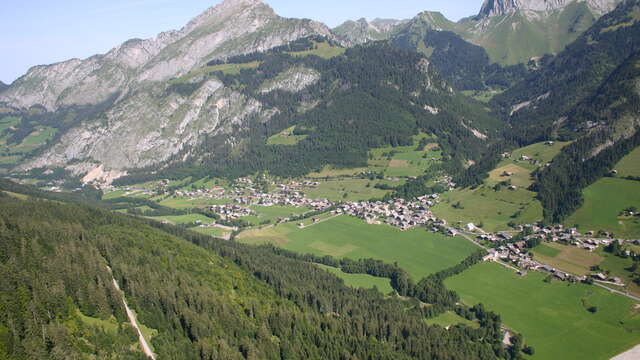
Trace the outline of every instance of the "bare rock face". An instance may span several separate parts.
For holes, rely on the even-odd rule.
[[[261,93],[268,93],[276,90],[280,90],[290,92],[298,92],[315,83],[320,79],[321,74],[314,69],[299,67],[292,68],[279,75],[262,86],[260,90]]]
[[[585,2],[595,12],[600,15],[612,11],[621,0],[485,0],[479,13],[478,18],[483,18],[508,14],[518,11],[524,12],[525,14],[533,12],[546,12],[561,9],[574,2]]]
[[[352,45],[365,43],[371,41],[386,39],[397,27],[408,22],[408,20],[382,19],[375,19],[370,22],[363,18],[356,21],[349,20],[334,29],[333,30],[340,40]]]
[[[33,168],[63,166],[72,160],[79,160],[102,165],[108,169],[122,169],[143,167],[160,163],[178,155],[188,156],[190,149],[201,141],[204,134],[223,134],[231,132],[233,125],[243,125],[250,116],[268,120],[272,113],[263,108],[262,104],[241,94],[224,87],[222,83],[216,79],[210,79],[202,84],[192,95],[166,94],[165,85],[155,85],[139,91],[110,109],[101,121],[84,124],[69,131],[51,148],[38,158],[22,166],[22,171]]]
[[[288,19],[282,18],[260,0],[226,0],[195,18],[181,30],[162,33],[153,39],[143,40],[136,39],[128,41],[103,55],[97,55],[84,60],[75,59],[52,65],[36,66],[0,94],[0,101],[17,108],[25,109],[35,105],[40,105],[51,111],[70,105],[98,104],[117,94],[121,94],[120,98],[147,82],[163,81],[186,74],[212,60],[259,51],[264,51],[302,37],[314,35],[332,37],[330,30],[324,25],[310,20]]]

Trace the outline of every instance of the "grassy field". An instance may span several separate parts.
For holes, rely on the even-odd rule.
[[[0,120],[0,136],[7,129],[18,124],[20,121],[20,119],[16,117],[8,116],[1,119]]]
[[[393,290],[390,284],[390,280],[386,278],[380,278],[365,274],[353,274],[345,273],[340,269],[319,264],[317,265],[342,279],[346,285],[356,288],[360,288],[371,289],[375,287],[384,294],[388,294],[394,291]]]
[[[483,263],[473,267],[461,274],[445,281],[447,287],[458,292],[466,304],[484,303],[489,309],[499,313],[505,324],[517,332],[523,333],[526,342],[535,348],[536,354],[532,359],[560,359],[567,360],[600,359],[604,360],[629,349],[640,342],[640,315],[631,300],[608,292],[597,287],[579,284],[570,285],[564,282],[547,283],[543,281],[545,275],[536,271],[522,277],[494,263]],[[588,312],[586,308],[594,305],[599,310],[595,313]]]
[[[147,218],[162,222],[161,221],[165,220],[172,224],[177,225],[195,223],[196,221],[200,221],[203,223],[211,223],[215,221],[215,220],[206,216],[199,214],[188,214],[190,215],[168,216],[163,216],[147,217]]]
[[[230,232],[228,231],[220,228],[214,227],[196,227],[190,230],[206,235],[217,237],[222,237],[226,234]]]
[[[612,232],[618,237],[631,238],[636,238],[640,237],[640,218],[619,218],[618,215],[622,210],[630,206],[635,206],[640,209],[640,182],[614,178],[602,178],[592,185],[586,188],[583,192],[584,198],[584,205],[564,222],[568,226],[577,226],[581,232],[604,230]]]
[[[288,206],[272,206],[268,207],[264,206],[255,205],[249,207],[257,213],[257,214],[241,218],[248,222],[252,225],[258,225],[263,222],[268,221],[271,223],[275,223],[278,218],[288,218],[294,215],[302,214],[311,210],[312,209],[307,208],[303,208]]]
[[[267,145],[295,145],[302,140],[308,137],[308,135],[293,135],[294,129],[295,131],[295,126],[291,126],[293,127],[288,128],[277,134],[272,136],[267,139]]]
[[[331,166],[327,165],[322,170],[308,174],[307,177],[312,178],[318,179],[323,178],[330,178],[344,176],[351,176],[359,174],[370,169],[365,167],[361,168],[335,168]]]
[[[296,224],[289,223],[266,229],[250,231],[240,234],[238,241],[251,244],[272,243],[287,249],[301,253],[310,253],[322,256],[326,255],[356,259],[365,258],[374,258],[390,263],[398,262],[399,266],[409,272],[414,279],[420,279],[424,276],[455,265],[478,248],[462,238],[452,238],[418,229],[404,231],[385,225],[369,225],[358,219],[344,215],[300,230]]]
[[[553,145],[548,145],[542,142],[514,150],[511,154],[511,158],[505,159],[496,167],[501,167],[510,164],[515,164],[533,171],[537,166],[532,164],[528,161],[520,160],[523,155],[529,157],[530,159],[539,161],[543,165],[551,161],[562,149],[564,147],[570,144],[570,142],[554,142]]]
[[[319,187],[307,188],[304,191],[309,198],[316,199],[325,198],[334,201],[351,201],[368,200],[374,198],[381,198],[391,191],[377,189],[373,186],[378,182],[365,179],[345,179],[341,180],[337,180],[321,181]]]
[[[484,225],[483,229],[490,231],[504,230],[508,228],[507,224],[512,221],[516,223],[531,223],[542,219],[542,206],[535,198],[535,193],[523,189],[509,190],[505,187],[498,191],[487,185],[474,189],[461,189],[448,192],[443,195],[440,203],[432,209],[437,217],[445,219],[455,225],[459,220],[463,225],[471,222],[477,225]]]
[[[640,177],[640,147],[638,147],[618,163],[615,168],[618,172],[620,176],[633,176]]]
[[[461,222],[465,224],[471,222],[477,225],[483,224],[485,230],[490,231],[504,230],[508,228],[508,223],[513,222],[517,224],[532,223],[542,219],[542,206],[539,201],[535,199],[536,193],[526,190],[532,183],[531,172],[540,166],[552,160],[568,142],[556,142],[552,145],[538,143],[512,151],[511,158],[503,159],[490,174],[484,185],[476,189],[458,189],[444,194],[442,202],[433,209],[435,215],[454,223]],[[493,190],[494,185],[504,181],[510,181],[512,185],[517,186],[516,190],[509,190],[505,187],[498,191]],[[539,161],[539,165],[535,165],[528,161],[519,160],[524,155],[535,161]],[[506,172],[514,173],[510,176],[501,176]],[[452,207],[460,202],[460,207]]]
[[[446,328],[455,325],[462,324],[474,328],[479,328],[479,323],[475,321],[471,321],[459,316],[455,312],[449,311],[434,318],[424,320],[430,325],[438,325]]]
[[[540,245],[532,250],[535,259],[543,263],[548,264],[556,268],[578,275],[585,275],[591,272],[590,267],[600,264],[603,258],[596,253],[590,252],[586,250],[572,246],[568,246],[556,243],[546,243]]]
[[[329,59],[338,56],[342,55],[346,50],[345,48],[334,46],[332,46],[326,42],[314,42],[316,45],[316,49],[298,52],[290,52],[291,55],[296,56],[303,56],[314,55],[319,56],[325,59]]]
[[[177,209],[188,209],[198,207],[204,207],[208,205],[220,205],[234,202],[230,199],[193,199],[186,197],[170,197],[160,201],[160,205]]]
[[[632,281],[631,275],[632,273],[628,270],[633,264],[633,260],[630,258],[623,259],[600,249],[597,252],[602,260],[599,264],[600,268],[604,271],[609,271],[611,276],[616,276],[622,278],[625,284],[624,289],[634,295],[640,296],[640,287]]]

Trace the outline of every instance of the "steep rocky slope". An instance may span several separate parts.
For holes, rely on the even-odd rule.
[[[53,65],[37,66],[13,83],[10,88],[0,95],[0,102],[19,108],[28,108],[37,104],[51,111],[66,106],[96,104],[103,102],[115,94],[120,94],[120,99],[150,81],[163,81],[183,75],[215,59],[223,59],[230,56],[266,50],[299,38],[314,35],[331,36],[330,30],[322,24],[309,20],[287,19],[277,16],[270,7],[258,0],[227,0],[207,10],[180,30],[165,32],[152,39],[143,40],[137,39],[128,41],[103,55],[97,55],[84,60],[75,59]]]
[[[612,10],[621,0],[485,0],[478,15],[453,22],[438,13],[424,12],[414,19],[429,25],[432,29],[453,31],[467,40],[484,48],[488,53],[492,62],[497,62],[504,65],[510,65],[528,61],[532,58],[559,52],[583,33],[602,15]]]
[[[377,18],[370,22],[363,18],[356,21],[350,20],[333,29],[333,31],[338,38],[350,44],[360,44],[371,41],[387,39],[395,30],[405,23],[409,20],[381,19]]]
[[[203,71],[215,71],[206,64],[242,54],[263,52],[301,38],[316,36],[334,39],[330,31],[325,25],[308,20],[282,18],[260,0],[226,0],[195,18],[181,30],[162,33],[153,39],[128,41],[104,55],[97,55],[85,60],[74,59],[63,63],[35,67],[0,94],[0,104],[14,109],[21,122],[16,128],[9,128],[6,143],[19,142],[30,134],[35,134],[43,128],[53,129],[54,137],[38,149],[35,157],[28,153],[4,150],[13,156],[31,156],[30,160],[19,162],[19,169],[66,166],[73,174],[80,175],[93,171],[100,172],[105,179],[123,175],[122,169],[144,167],[158,164],[172,158],[187,159],[190,149],[202,141],[204,135],[229,135],[233,128],[250,120],[267,121],[275,110],[265,108],[260,102],[224,85],[214,77],[203,80]],[[302,74],[290,73],[289,88],[294,91],[301,86],[295,82],[311,76],[302,70]],[[318,76],[311,73],[312,80]]]

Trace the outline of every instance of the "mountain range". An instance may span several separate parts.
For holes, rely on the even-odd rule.
[[[606,60],[608,72],[616,69],[635,47],[624,45],[625,53],[611,49],[624,43],[618,34],[635,31],[635,12],[629,21],[621,10],[610,15],[626,25],[603,32],[612,39],[592,44],[594,35],[583,35],[582,28],[573,28],[577,41],[554,58],[550,55],[535,61],[506,67],[492,62],[491,46],[475,45],[469,34],[491,33],[497,19],[519,19],[523,21],[560,21],[557,13],[579,8],[590,13],[593,21],[614,7],[617,1],[485,1],[479,15],[453,23],[437,13],[424,12],[409,21],[383,20],[348,22],[333,30],[315,21],[282,18],[260,0],[227,0],[196,17],[181,30],[163,33],[150,40],[131,40],[103,55],[34,68],[0,93],[0,105],[16,119],[3,130],[4,155],[12,159],[1,166],[11,173],[49,174],[107,182],[128,175],[167,174],[179,168],[207,169],[224,174],[242,175],[256,171],[272,170],[283,175],[300,175],[328,164],[336,166],[360,166],[366,163],[366,153],[371,147],[402,144],[420,130],[438,135],[450,161],[447,171],[460,174],[468,164],[479,163],[504,136],[503,121],[511,129],[520,129],[519,115],[528,118],[526,126],[539,128],[566,115],[571,108],[553,105],[525,106],[533,102],[558,101],[563,96],[548,96],[556,91],[548,87],[563,72],[583,69],[565,65],[579,58],[588,59],[610,51],[621,56]],[[267,138],[293,125],[304,139],[293,146],[269,146]],[[460,91],[503,92],[487,106],[464,95]],[[38,146],[25,147],[20,145],[27,137],[49,133]],[[559,136],[557,131],[528,132],[531,138]],[[599,66],[595,76],[590,76],[592,87],[605,80]],[[546,52],[521,39],[517,41],[540,56]],[[609,19],[595,22],[584,34],[592,33]],[[504,39],[496,43],[500,49],[515,49]],[[563,82],[557,85],[570,93],[581,84],[568,86]],[[371,117],[375,104],[384,104],[373,121]],[[357,141],[357,134],[369,134],[368,141]],[[625,2],[619,9],[632,9],[634,2]],[[574,51],[582,42],[592,45]],[[406,78],[405,72],[417,74],[414,79]],[[554,108],[553,120],[545,113]],[[552,42],[543,41],[547,50]]]

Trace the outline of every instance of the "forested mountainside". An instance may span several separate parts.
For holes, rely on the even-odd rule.
[[[482,47],[468,42],[452,31],[434,29],[434,19],[443,18],[442,16],[438,17],[432,13],[422,13],[396,31],[390,40],[393,44],[402,48],[416,51],[428,57],[443,77],[457,89],[466,90],[504,89],[523,79],[529,71],[525,64],[521,64],[504,67],[491,61],[488,54]]]
[[[6,84],[1,81],[0,82],[0,92],[4,90],[10,86]]]
[[[292,358],[329,359],[512,359],[521,358],[519,347],[505,350],[502,345],[499,317],[484,311],[482,306],[456,310],[481,320],[481,327],[474,329],[460,325],[446,329],[426,325],[424,318],[439,309],[420,306],[415,300],[384,296],[375,290],[357,290],[347,287],[335,276],[303,260],[311,260],[270,247],[252,247],[221,240],[84,206],[29,198],[21,200],[0,191],[0,268],[3,275],[0,280],[0,354],[3,359],[103,358],[142,359],[135,334],[126,317],[121,296],[113,281],[119,283],[158,359],[269,359]],[[455,293],[445,291],[441,283],[443,279],[461,271],[477,261],[475,257],[417,284],[416,290],[398,287],[403,293],[433,302],[454,305]],[[374,261],[349,264],[354,272],[389,266]]]
[[[256,69],[220,77],[226,85],[238,84],[246,94],[279,111],[266,123],[248,128],[249,142],[244,149],[232,148],[228,153],[231,157],[214,158],[210,165],[223,171],[226,167],[235,171],[237,175],[263,170],[279,175],[301,175],[320,168],[327,163],[344,167],[366,166],[368,150],[373,147],[407,145],[412,143],[411,137],[421,130],[441,137],[443,149],[460,167],[465,160],[474,159],[497,133],[499,125],[480,103],[460,95],[440,77],[430,61],[414,52],[405,51],[383,42],[348,49],[343,56],[324,60],[317,57],[296,58],[280,54],[267,55],[262,65]],[[304,69],[321,74],[316,82],[299,93],[292,99],[285,89],[265,92],[266,84],[282,81],[288,72]],[[294,145],[265,145],[267,138],[292,125],[296,126],[297,134],[308,136]],[[218,152],[207,149],[208,153],[214,155]],[[233,152],[240,154],[234,157]]]
[[[539,174],[538,189],[545,208],[545,218],[549,221],[559,221],[576,209],[581,202],[580,190],[606,173],[615,162],[633,148],[638,128],[637,56],[640,49],[640,3],[636,0],[623,3],[612,12],[604,16],[577,40],[540,70],[528,76],[525,80],[493,99],[492,103],[510,123],[512,128],[507,131],[507,137],[521,144],[526,144],[546,139],[575,140],[550,167]]]

